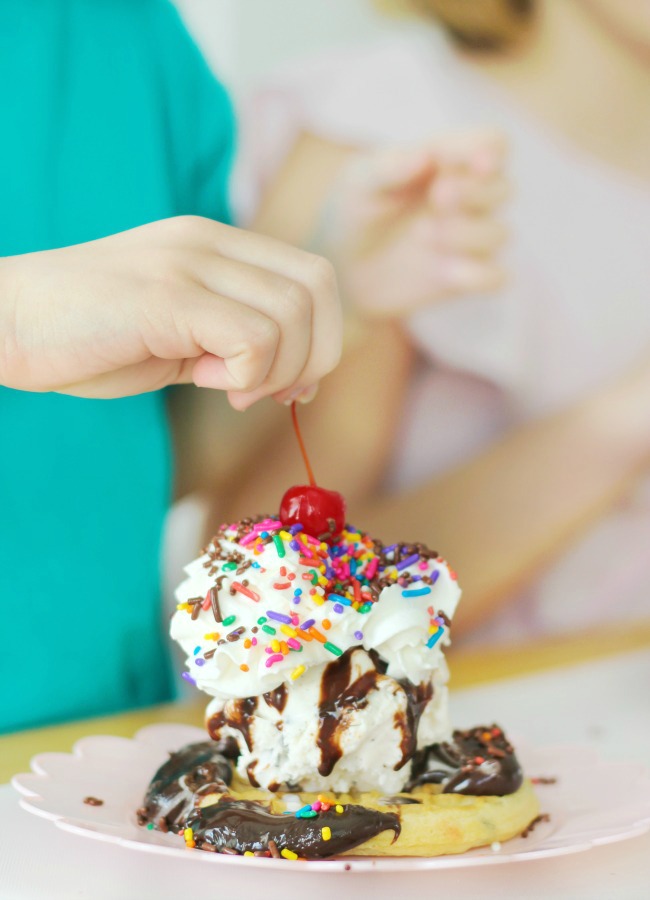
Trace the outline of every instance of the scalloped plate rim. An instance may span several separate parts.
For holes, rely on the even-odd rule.
[[[20,780],[26,776],[35,782],[52,780],[40,763],[50,757],[70,757],[79,761],[84,760],[84,745],[89,746],[89,737],[95,745],[104,738],[116,739],[128,746],[138,742],[154,752],[156,733],[172,734],[202,736],[203,732],[198,727],[177,723],[155,723],[140,728],[132,738],[98,734],[85,736],[77,741],[69,753],[47,752],[35,755],[30,762],[39,770],[15,775],[10,782],[19,795],[19,804],[24,810],[52,822],[63,831],[96,840],[119,845],[128,849],[163,855],[177,859],[208,862],[212,864],[243,866],[249,869],[256,868],[279,869],[285,872],[305,871],[301,866],[287,866],[285,860],[243,857],[208,853],[190,853],[185,849],[136,840],[132,837],[95,828],[90,821],[75,819],[50,809],[44,809],[35,801],[46,799],[36,791],[37,785],[26,785]],[[468,855],[472,852],[434,857],[340,857],[329,860],[307,860],[311,872],[365,872],[382,870],[403,872],[441,868],[459,868],[520,862],[573,854],[640,836],[650,830],[650,813],[632,820],[627,827],[562,845],[549,847],[541,846],[527,850],[485,853],[485,848],[475,848],[477,855]],[[635,776],[648,780],[650,773],[642,764],[603,760],[594,748],[567,743],[534,747],[519,739],[514,740],[527,750],[568,756],[588,750],[591,764],[634,771]],[[165,752],[161,743],[161,756]]]

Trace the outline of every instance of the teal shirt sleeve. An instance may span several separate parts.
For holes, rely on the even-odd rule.
[[[157,4],[154,27],[161,53],[166,62],[163,74],[166,94],[169,98],[170,152],[174,154],[174,165],[179,183],[179,208],[224,222],[231,222],[231,217],[227,191],[228,179],[233,160],[235,141],[235,123],[233,109],[230,99],[222,84],[217,80],[181,21],[178,12],[170,3]]]
[[[110,401],[87,400],[53,394],[32,394],[0,387],[0,606],[10,627],[0,629],[0,732],[157,703],[171,698],[170,644],[161,604],[160,565],[161,531],[171,496],[172,462],[164,395],[160,392]],[[0,0],[0,256],[54,248],[94,239],[158,219],[185,214],[207,216],[228,221],[227,183],[234,143],[233,113],[226,92],[212,74],[170,2],[160,0]]]

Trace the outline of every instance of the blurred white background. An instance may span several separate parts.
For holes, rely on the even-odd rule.
[[[284,62],[305,57],[325,47],[346,45],[385,32],[390,26],[390,20],[379,15],[372,0],[174,0],[193,35],[215,70],[237,99],[268,72]]]

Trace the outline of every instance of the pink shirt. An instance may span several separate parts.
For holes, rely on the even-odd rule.
[[[387,40],[317,58],[278,74],[252,98],[243,115],[243,149],[239,170],[249,187],[238,191],[238,204],[244,218],[254,212],[256,201],[301,130],[348,144],[399,144],[422,141],[447,132],[485,125],[504,129],[511,143],[511,174],[516,190],[508,215],[513,237],[506,257],[512,278],[499,296],[470,296],[432,307],[409,318],[408,328],[422,358],[410,385],[385,487],[389,490],[410,488],[475,456],[510,429],[564,408],[626,373],[650,348],[650,192],[647,185],[586,155],[558,135],[551,134],[463,62],[437,33],[423,25],[406,29]],[[600,621],[650,616],[650,483],[571,545],[527,591],[527,596],[495,616],[479,637],[510,639],[586,626]]]

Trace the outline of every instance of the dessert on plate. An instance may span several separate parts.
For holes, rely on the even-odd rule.
[[[256,516],[222,526],[199,558],[186,567],[187,578],[177,590],[178,604],[170,630],[187,655],[186,679],[211,696],[206,712],[207,741],[181,748],[155,774],[138,815],[140,823],[182,834],[188,846],[224,853],[320,859],[340,854],[422,856],[458,853],[519,835],[538,814],[537,800],[502,729],[496,725],[454,731],[449,720],[446,656],[452,619],[461,594],[455,574],[445,560],[419,542],[387,545],[346,523],[341,495],[316,487],[307,462],[311,484],[290,489],[283,498],[279,516]]]

